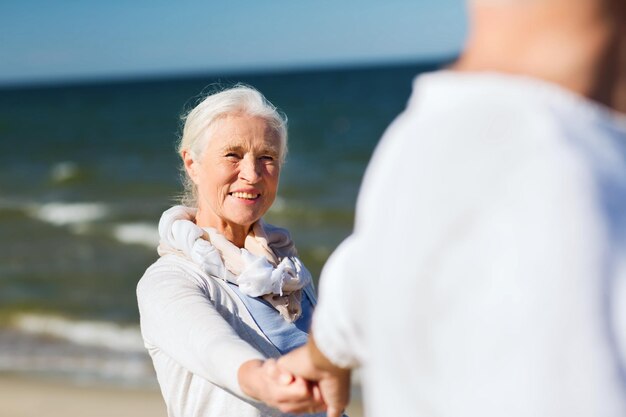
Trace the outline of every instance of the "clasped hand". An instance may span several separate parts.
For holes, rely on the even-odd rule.
[[[341,417],[349,398],[349,374],[345,375],[337,374],[318,369],[313,365],[304,347],[295,350],[279,359],[255,360],[244,363],[239,370],[239,382],[244,393],[282,412],[297,414],[327,412],[327,417]]]

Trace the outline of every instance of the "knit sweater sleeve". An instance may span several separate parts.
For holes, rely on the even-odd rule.
[[[189,371],[242,398],[252,400],[243,393],[238,383],[237,372],[244,362],[255,359],[264,359],[263,355],[241,338],[218,310],[214,302],[207,297],[207,288],[181,267],[157,262],[148,269],[138,284],[137,293],[142,334],[145,342],[158,348]]]

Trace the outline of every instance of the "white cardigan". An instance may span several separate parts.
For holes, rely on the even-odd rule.
[[[209,277],[195,263],[180,254],[166,254],[147,269],[137,286],[137,294],[141,321],[141,329],[145,345],[152,359],[167,408],[169,417],[197,417],[230,416],[243,417],[286,416],[280,412],[256,402],[241,391],[237,377],[238,368],[246,361],[280,356],[279,352],[262,332],[240,299],[224,281]],[[305,290],[311,299],[315,300],[312,286],[307,286]]]

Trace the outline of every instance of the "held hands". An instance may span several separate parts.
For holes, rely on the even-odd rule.
[[[240,368],[238,373],[239,383],[244,393],[285,413],[293,413],[297,414],[322,412],[327,408],[322,398],[319,386],[315,383],[306,380],[280,368],[275,359],[269,359],[264,361],[256,360],[245,362]]]
[[[349,401],[349,394],[351,374],[350,370],[337,367],[329,361],[317,347],[312,334],[306,345],[294,350],[277,361],[273,359],[264,361],[258,360],[248,361],[240,367],[238,376],[240,385],[244,393],[286,413],[315,413],[327,410],[327,417],[341,417],[344,410]]]
[[[294,374],[311,381],[315,382],[321,393],[323,401],[326,405],[327,417],[341,417],[345,408],[349,401],[351,370],[336,367],[317,349],[314,339],[311,337],[306,345],[297,349],[282,357],[277,361],[280,367],[288,370]]]

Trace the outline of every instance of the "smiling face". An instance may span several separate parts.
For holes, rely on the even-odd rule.
[[[224,116],[214,122],[207,131],[208,139],[204,152],[195,161],[187,151],[183,151],[182,155],[187,172],[197,188],[198,202],[197,224],[202,227],[214,227],[235,244],[242,243],[252,224],[261,218],[273,203],[277,191],[280,169],[280,139],[263,118],[239,113]]]

